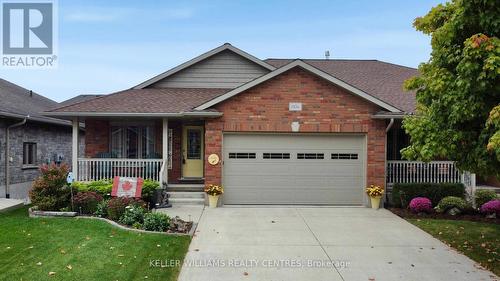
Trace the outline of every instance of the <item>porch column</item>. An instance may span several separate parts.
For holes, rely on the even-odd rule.
[[[78,142],[79,124],[78,117],[74,117],[72,121],[72,170],[73,176],[75,180],[78,180]]]
[[[162,161],[165,165],[163,174],[161,175],[160,175],[163,181],[164,182],[168,184],[168,165],[169,157],[168,153],[169,149],[168,144],[169,146],[168,133],[169,130],[168,125],[168,120],[167,118],[163,118],[162,123]]]

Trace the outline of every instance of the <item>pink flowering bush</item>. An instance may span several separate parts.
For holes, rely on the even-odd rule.
[[[500,199],[495,199],[483,204],[480,209],[482,213],[487,214],[496,214],[498,218],[499,215],[500,217]]]
[[[415,213],[420,213],[424,212],[425,213],[429,213],[432,209],[432,204],[431,200],[425,197],[416,197],[411,200],[409,206],[410,210]]]

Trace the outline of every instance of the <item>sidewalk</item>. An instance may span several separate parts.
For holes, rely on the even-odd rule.
[[[16,199],[14,199],[0,198],[0,212],[3,212],[14,209],[24,206],[24,201]]]

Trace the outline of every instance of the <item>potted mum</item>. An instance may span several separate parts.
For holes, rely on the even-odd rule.
[[[370,186],[366,188],[366,192],[369,197],[370,197],[371,201],[371,205],[372,209],[378,209],[379,207],[381,198],[384,192],[383,188],[379,186],[374,185],[370,185]]]
[[[216,208],[217,206],[218,199],[221,194],[223,194],[223,187],[218,185],[213,184],[209,184],[204,188],[205,194],[206,192],[209,198],[209,207],[212,208]]]

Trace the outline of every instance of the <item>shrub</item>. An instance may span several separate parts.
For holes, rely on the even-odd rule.
[[[436,207],[436,211],[441,212],[445,212],[453,208],[457,208],[462,211],[467,208],[467,204],[465,200],[461,198],[452,196],[447,196],[440,201]]]
[[[73,199],[76,210],[84,214],[93,214],[96,212],[98,203],[102,201],[103,199],[101,195],[95,192],[89,191],[87,192],[78,192],[76,196],[75,195]]]
[[[497,199],[497,194],[492,190],[477,190],[474,194],[475,203],[477,207],[480,207],[484,204],[490,201]]]
[[[69,206],[70,200],[70,190],[67,186],[66,179],[69,168],[66,164],[57,165],[53,163],[49,165],[45,164],[40,166],[40,171],[41,175],[34,181],[31,191],[29,193],[30,198],[33,205],[38,207],[39,210],[48,211],[58,211],[62,208]]]
[[[103,217],[103,218],[108,216],[108,209],[109,199],[107,200],[103,200],[98,203],[96,207],[96,210],[94,214],[99,217]]]
[[[500,199],[494,199],[496,200],[492,200],[483,204],[480,209],[482,213],[487,214],[496,214],[497,217],[500,216]]]
[[[146,206],[145,202],[140,199],[133,198],[127,197],[115,197],[111,199],[110,199],[108,203],[108,207],[107,212],[108,218],[112,220],[117,221],[121,218],[125,211],[127,206],[138,206],[142,208],[145,208]]]
[[[93,181],[89,183],[79,182],[74,182],[72,185],[73,189],[78,192],[92,191],[100,194],[104,198],[110,198],[111,196],[113,181],[112,179],[105,179],[103,180]],[[152,202],[154,195],[155,190],[160,188],[160,184],[156,181],[148,179],[145,179],[143,185],[142,190],[142,194],[141,198],[147,202]]]
[[[153,203],[154,196],[155,190],[160,188],[160,186],[159,182],[153,180],[147,179],[143,181],[142,193],[141,198],[145,201],[151,203]]]
[[[167,230],[169,226],[170,218],[170,217],[165,214],[156,212],[153,212],[145,214],[144,219],[143,227],[145,230],[154,231],[158,231],[163,232]]]
[[[145,211],[142,207],[136,206],[127,206],[124,213],[121,217],[119,221],[121,223],[125,225],[131,226],[135,224],[136,223],[142,224],[144,220]]]
[[[407,183],[403,184],[399,183],[394,185],[392,192],[392,201],[395,207],[402,207],[406,208],[408,203],[415,197],[425,197],[429,199],[435,203],[439,202],[445,197],[449,196],[453,196],[457,197],[464,198],[465,194],[465,188],[463,184],[459,183],[438,183],[440,184],[432,183]]]
[[[409,206],[410,210],[415,213],[420,213],[425,212],[423,213],[428,213],[432,211],[432,202],[428,198],[422,197],[416,197],[411,200]]]
[[[112,180],[106,179],[103,180],[93,181],[89,183],[79,182],[73,182],[72,187],[75,191],[80,192],[92,191],[97,193],[99,194],[104,198],[110,198],[112,189]]]

